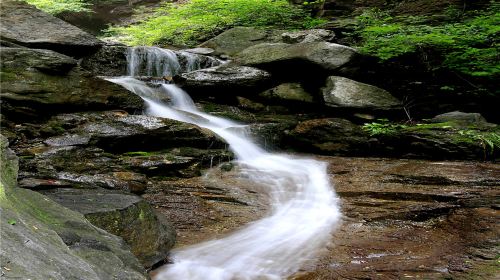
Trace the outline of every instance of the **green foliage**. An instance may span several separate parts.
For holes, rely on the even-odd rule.
[[[406,125],[391,123],[386,119],[380,119],[376,122],[368,123],[364,124],[362,128],[370,134],[370,136],[385,135],[392,135],[396,134],[399,130],[407,127]]]
[[[285,0],[192,0],[184,4],[165,4],[149,17],[138,24],[125,27],[113,27],[108,30],[109,34],[128,44],[135,45],[147,45],[160,44],[183,45],[191,46],[216,35],[229,28],[236,26],[271,27],[290,29],[317,26],[325,21],[311,18],[306,11],[296,6],[290,4]]]
[[[486,153],[493,154],[494,151],[500,149],[500,134],[499,134],[495,132],[487,132],[475,130],[459,130],[458,133],[463,136],[464,136],[472,141],[476,141],[480,143],[483,147]]]
[[[11,225],[15,225],[17,223],[16,220],[12,219],[9,219],[7,222]]]
[[[499,52],[500,48],[500,43],[498,39],[500,34],[500,10],[497,5],[492,4],[489,10],[483,11],[482,15],[470,14],[464,19],[462,14],[452,17],[459,22],[450,22],[439,25],[430,25],[431,19],[426,17],[416,17],[394,18],[388,14],[379,10],[370,10],[358,17],[359,34],[362,39],[360,47],[361,52],[377,56],[383,60],[389,59],[411,53],[432,49],[444,55],[443,66],[473,76],[494,76],[500,74]]]
[[[420,123],[409,125],[389,122],[387,119],[380,119],[375,122],[364,124],[362,128],[370,134],[370,136],[390,136],[407,133],[430,133],[428,132],[438,130],[444,132],[456,143],[467,143],[478,144],[484,148],[485,155],[493,155],[495,151],[500,150],[500,135],[497,129],[484,130],[472,125],[465,127],[459,124],[452,122],[430,123]]]
[[[63,12],[89,12],[91,11],[89,7],[91,3],[88,3],[84,0],[24,0],[27,2],[35,6],[39,9],[51,14],[59,14]]]

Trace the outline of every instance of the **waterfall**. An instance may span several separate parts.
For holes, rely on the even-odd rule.
[[[283,279],[297,271],[305,262],[314,258],[318,251],[328,243],[332,232],[340,218],[339,203],[327,174],[327,164],[316,160],[266,152],[247,137],[242,129],[244,125],[222,118],[209,115],[198,110],[189,95],[175,85],[163,85],[158,89],[151,89],[147,84],[131,77],[108,78],[108,80],[121,85],[143,98],[147,105],[147,115],[169,118],[190,123],[209,129],[224,139],[236,155],[237,161],[244,175],[260,186],[268,193],[271,212],[269,216],[252,223],[224,238],[208,241],[185,248],[178,249],[173,252],[174,264],[166,265],[157,275],[155,280],[222,280],[245,279]],[[153,97],[152,90],[160,91],[171,98],[168,105]]]
[[[212,57],[195,54],[184,51],[175,51],[154,47],[132,47],[127,49],[127,60],[128,64],[127,71],[128,76],[171,77],[183,72],[188,72],[204,68],[207,68],[219,65],[224,63],[220,60]]]

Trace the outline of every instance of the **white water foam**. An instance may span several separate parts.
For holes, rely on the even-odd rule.
[[[164,77],[166,76],[171,77],[183,72],[188,72],[219,65],[225,62],[218,59],[207,56],[204,56],[183,51],[174,51],[157,47],[132,47],[127,49],[126,55],[128,64],[127,71],[127,75],[132,76]]]
[[[156,276],[154,280],[215,280],[252,279],[283,279],[297,271],[305,262],[314,258],[320,249],[324,248],[331,237],[331,233],[340,219],[339,203],[327,174],[327,163],[314,160],[270,153],[253,143],[241,129],[241,124],[222,118],[213,116],[199,111],[190,97],[182,90],[174,85],[162,85],[160,89],[163,93],[169,95],[172,104],[166,104],[154,98],[153,89],[143,82],[130,77],[109,78],[108,80],[121,85],[145,99],[148,108],[146,114],[155,116],[168,118],[194,124],[211,130],[223,138],[229,144],[246,176],[267,191],[270,199],[271,211],[269,216],[252,223],[224,238],[205,242],[190,247],[177,249],[173,253],[174,263],[165,266]]]

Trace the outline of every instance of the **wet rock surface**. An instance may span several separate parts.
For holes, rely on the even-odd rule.
[[[96,51],[103,44],[98,39],[74,26],[69,24],[62,20],[39,10],[23,1],[11,0],[3,0],[0,10],[0,16],[2,19],[2,25],[0,28],[0,36],[3,40],[28,47],[35,48],[49,49],[69,55],[77,57]]]
[[[495,275],[498,229],[497,225],[500,170],[495,164],[473,162],[409,160],[322,157],[318,159],[330,162],[329,172],[333,184],[341,199],[344,218],[332,237],[332,242],[319,254],[319,261],[309,263],[289,279],[390,279],[413,278],[438,279],[446,278],[463,279],[493,279]],[[256,186],[242,178],[236,171],[224,172],[218,168],[212,170],[203,180],[189,181],[164,181],[162,187],[149,189],[145,197],[149,201],[173,222],[178,229],[180,247],[222,235],[258,217],[267,211],[266,199],[256,193]]]

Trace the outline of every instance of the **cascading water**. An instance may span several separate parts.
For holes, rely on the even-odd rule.
[[[190,97],[176,85],[162,85],[161,90],[171,98],[171,104],[166,104],[154,98],[153,89],[143,82],[130,77],[109,78],[108,80],[121,85],[143,98],[147,104],[147,114],[155,116],[164,117],[194,124],[209,129],[225,139],[236,156],[243,173],[258,185],[264,186],[270,197],[271,211],[269,216],[252,223],[244,228],[222,239],[209,241],[186,248],[182,248],[173,252],[174,263],[166,266],[156,276],[155,280],[221,280],[244,279],[282,279],[296,272],[304,262],[313,258],[318,251],[328,243],[331,232],[339,220],[340,216],[338,202],[328,177],[325,163],[314,160],[269,153],[252,142],[241,129],[233,129],[242,125],[229,120],[213,116],[199,111]]]
[[[132,47],[127,50],[127,63],[128,61],[127,74],[131,76],[165,77],[166,76],[171,77],[182,72],[188,72],[203,68],[213,67],[221,64],[223,62],[218,59],[206,56],[202,56],[184,51],[175,51],[154,47]]]

